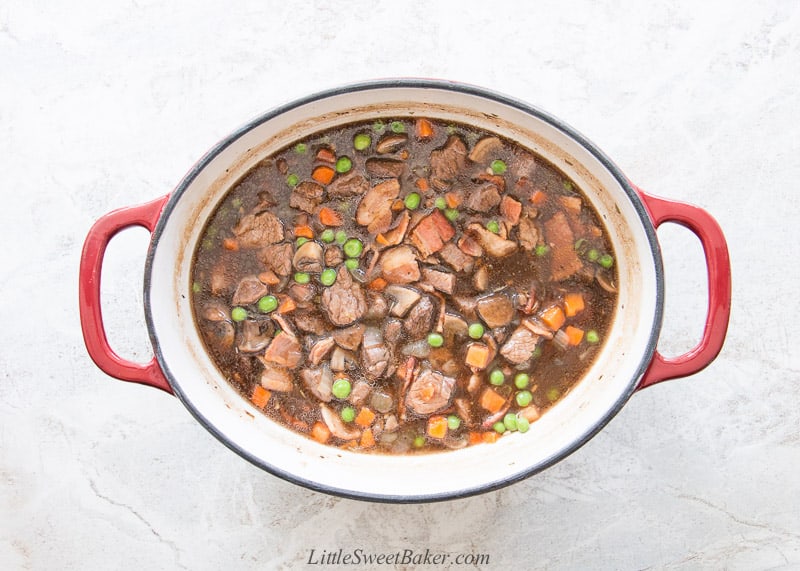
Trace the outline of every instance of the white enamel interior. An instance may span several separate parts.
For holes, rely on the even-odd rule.
[[[152,252],[148,275],[149,321],[160,357],[185,405],[227,444],[261,466],[316,488],[364,498],[405,500],[428,499],[469,494],[514,480],[559,460],[597,431],[618,409],[635,387],[659,326],[658,267],[643,221],[621,184],[593,153],[551,122],[509,104],[468,92],[441,87],[400,85],[338,93],[288,109],[247,129],[199,168],[188,175],[181,196],[173,196]],[[601,354],[578,386],[523,434],[513,433],[490,445],[478,445],[444,453],[397,457],[347,452],[316,443],[269,420],[226,383],[206,353],[193,321],[189,294],[191,257],[205,220],[229,188],[255,163],[289,142],[334,125],[379,116],[388,118],[412,114],[471,123],[515,140],[550,160],[580,185],[603,218],[615,250],[621,280],[616,320]]]

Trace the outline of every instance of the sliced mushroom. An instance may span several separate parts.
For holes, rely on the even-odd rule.
[[[308,241],[298,248],[294,255],[292,262],[294,268],[299,272],[314,273],[318,273],[322,271],[324,262],[322,245],[315,241]]]
[[[251,320],[244,320],[241,325],[240,333],[237,344],[239,351],[243,353],[257,353],[263,350],[269,345],[272,340],[271,336],[261,333],[260,325],[257,321]]]
[[[617,293],[618,290],[612,276],[611,272],[603,268],[598,268],[595,274],[595,278],[597,282],[603,289],[609,293]]]
[[[489,136],[481,139],[475,144],[468,156],[470,160],[476,163],[483,164],[496,157],[497,153],[502,150],[503,146],[502,141],[497,137]]]
[[[321,404],[320,407],[321,416],[325,424],[331,432],[332,435],[342,440],[353,440],[357,439],[361,436],[361,432],[356,428],[347,426],[335,412],[325,405]]]
[[[390,309],[390,313],[397,317],[404,317],[408,312],[419,300],[421,296],[419,292],[412,288],[393,284],[386,287],[384,291],[386,295],[393,299],[393,302]]]
[[[380,139],[376,145],[375,149],[378,154],[384,154],[393,153],[399,150],[404,146],[405,146],[408,140],[408,135],[404,133],[393,133],[387,135]]]
[[[489,283],[489,275],[488,270],[485,266],[481,266],[473,273],[473,285],[476,290],[480,292],[486,291],[488,287]]]
[[[228,309],[219,302],[211,301],[204,306],[201,314],[204,319],[214,322],[226,321],[230,319],[229,313]]]

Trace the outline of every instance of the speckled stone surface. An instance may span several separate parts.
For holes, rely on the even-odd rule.
[[[396,568],[454,568],[457,554],[489,554],[489,562],[460,568],[503,569],[800,569],[800,353],[798,340],[800,130],[800,6],[793,2],[593,2],[196,2],[191,9],[156,1],[53,3],[12,1],[0,4],[0,225],[3,229],[0,333],[0,569],[303,569],[324,551],[448,553],[451,564]],[[77,276],[81,244],[92,222],[113,208],[140,203],[167,193],[214,142],[257,114],[293,98],[349,82],[388,76],[438,77],[474,83],[527,101],[565,120],[601,147],[635,182],[650,192],[699,205],[715,215],[728,237],[733,270],[733,306],[728,342],[714,365],[690,378],[665,383],[638,393],[595,439],[554,467],[510,488],[463,500],[427,505],[381,505],[329,497],[280,481],[240,459],[209,435],[174,398],[155,390],[112,380],[95,367],[84,350],[77,312]],[[151,353],[143,318],[141,278],[148,233],[132,229],[109,246],[102,290],[108,333],[114,347],[126,357],[145,362]],[[661,228],[667,280],[666,313],[660,350],[679,354],[695,344],[702,330],[706,279],[699,242],[682,227]]]

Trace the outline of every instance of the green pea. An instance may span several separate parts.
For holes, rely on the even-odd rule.
[[[294,187],[299,183],[299,177],[295,174],[291,173],[293,174],[289,174],[286,178],[286,181],[289,186]]]
[[[572,191],[573,190],[573,186],[572,182],[568,180],[564,180],[563,183],[563,188],[568,191]]]
[[[320,234],[320,238],[323,242],[327,243],[331,243],[334,241],[335,237],[335,232],[331,229],[326,229]]]
[[[331,390],[333,396],[339,399],[346,399],[350,395],[352,388],[351,384],[349,380],[345,378],[339,378],[334,381],[332,385]]]
[[[405,132],[405,126],[402,122],[398,121],[392,121],[390,124],[390,129],[395,133],[401,133]]]
[[[372,128],[376,133],[380,134],[384,132],[386,127],[382,120],[378,120],[373,123]]]
[[[276,297],[272,295],[268,295],[260,298],[257,303],[258,309],[263,313],[269,313],[273,311],[278,307],[279,303]]]
[[[546,391],[546,396],[550,402],[554,402],[558,400],[559,399],[561,395],[561,391],[557,388],[556,387],[552,387]]]
[[[533,351],[531,354],[531,359],[536,359],[540,357],[542,353],[542,349],[541,346],[537,346]]]
[[[244,321],[247,317],[247,312],[244,308],[236,306],[231,311],[231,319],[236,322]]]
[[[481,339],[483,336],[485,331],[484,326],[480,323],[476,322],[469,325],[468,330],[468,335],[473,339]]]
[[[296,239],[296,245],[298,248],[307,242],[308,242],[308,238],[304,237],[300,237]]]
[[[240,198],[234,198],[231,203],[232,207],[236,209],[240,208],[243,204],[243,200]]]
[[[608,254],[604,254],[598,259],[598,263],[603,267],[607,269],[613,267],[614,260],[612,256]]]
[[[298,143],[295,147],[294,149],[297,154],[305,154],[307,151],[307,145],[304,143]]]
[[[504,161],[498,159],[493,161],[490,166],[493,173],[497,175],[501,175],[506,171],[507,167]]]
[[[461,423],[461,419],[456,415],[449,415],[447,418],[448,429],[454,431],[460,427]]]
[[[430,333],[427,337],[427,341],[430,346],[435,348],[442,347],[444,343],[444,339],[442,335],[438,333]]]
[[[525,389],[529,385],[530,379],[529,375],[525,373],[519,373],[514,377],[514,382],[515,386],[519,389]]]
[[[341,419],[345,422],[352,422],[355,418],[356,414],[354,408],[349,406],[341,409],[340,414]]]
[[[416,448],[421,448],[425,446],[426,442],[426,441],[425,437],[420,435],[420,436],[415,437],[413,441],[413,446]]]
[[[356,258],[360,256],[363,250],[363,245],[360,240],[355,238],[351,238],[344,243],[343,249],[346,256],[350,258]]]
[[[550,249],[546,244],[540,244],[536,246],[535,250],[535,254],[540,257],[544,256],[548,254]]]
[[[305,284],[309,283],[310,279],[310,275],[308,273],[302,272],[298,272],[294,274],[294,281],[300,284]]]
[[[516,394],[515,398],[517,405],[521,407],[525,407],[529,405],[532,401],[532,393],[527,390],[522,390]]]
[[[577,251],[581,250],[586,244],[587,240],[583,238],[581,238],[576,241],[574,245],[574,249]]]
[[[456,209],[449,209],[449,208],[444,211],[445,216],[449,221],[453,222],[458,219],[459,215],[459,211]]]
[[[503,372],[498,369],[494,369],[489,376],[489,380],[490,384],[497,386],[502,385],[505,381],[505,376]]]
[[[497,433],[502,434],[506,432],[506,427],[504,423],[500,421],[499,421],[495,423],[494,422],[493,428]]]
[[[493,233],[498,234],[500,230],[500,228],[499,223],[495,220],[490,220],[486,225],[486,229]]]
[[[345,156],[341,156],[336,162],[335,168],[336,172],[341,173],[345,173],[351,170],[352,166],[352,162],[350,158]]]
[[[369,134],[364,133],[360,133],[354,136],[353,143],[354,149],[361,151],[365,150],[369,148],[371,144],[371,138]]]
[[[192,283],[192,292],[196,294],[201,292],[202,291],[202,287],[200,283],[196,281]]]
[[[406,196],[404,201],[405,207],[410,210],[414,210],[418,208],[420,204],[421,198],[419,194],[415,192],[413,192]]]
[[[585,338],[587,342],[587,343],[594,344],[598,343],[600,341],[600,337],[597,331],[592,329],[592,330],[587,331]]]
[[[447,207],[447,203],[445,198],[443,197],[437,197],[435,200],[434,204],[437,209],[441,210],[445,210]]]
[[[327,268],[321,272],[319,280],[322,285],[326,286],[330,286],[334,284],[336,280],[337,276],[336,270],[332,268]]]
[[[517,429],[520,433],[524,433],[528,431],[530,427],[530,423],[527,418],[521,416],[517,416],[516,421]]]
[[[335,242],[339,244],[344,244],[347,240],[347,233],[342,230],[338,230],[335,234]]]
[[[354,270],[358,268],[359,267],[359,263],[358,259],[352,258],[351,259],[347,259],[344,263],[345,267],[349,270]]]
[[[594,262],[598,260],[600,256],[598,250],[594,249],[590,249],[587,253],[587,259],[590,261]]]
[[[513,413],[509,413],[504,416],[503,421],[505,428],[510,431],[514,431],[518,429],[517,416]]]

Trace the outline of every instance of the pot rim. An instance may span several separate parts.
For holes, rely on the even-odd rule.
[[[228,448],[254,465],[279,478],[315,491],[346,498],[384,503],[425,503],[464,498],[499,489],[532,476],[550,467],[570,455],[589,441],[615,417],[636,390],[640,380],[653,359],[662,324],[664,299],[664,280],[662,259],[654,225],[639,195],[620,169],[590,140],[565,122],[535,106],[518,99],[479,86],[447,80],[411,78],[373,80],[343,85],[320,91],[273,108],[255,117],[219,141],[196,162],[171,193],[162,210],[152,234],[145,261],[144,282],[144,301],[145,321],[155,357],[174,393],[197,421]],[[431,89],[459,92],[509,106],[544,121],[571,138],[596,158],[618,183],[630,201],[641,222],[655,266],[656,289],[653,320],[646,347],[625,391],[621,393],[602,419],[569,445],[552,454],[536,466],[509,477],[491,480],[477,486],[445,492],[413,495],[396,495],[354,491],[318,483],[277,467],[245,450],[223,434],[187,397],[164,357],[155,329],[150,296],[153,264],[156,248],[169,218],[184,193],[198,175],[213,159],[247,132],[288,111],[326,98],[364,91],[396,88]]]

